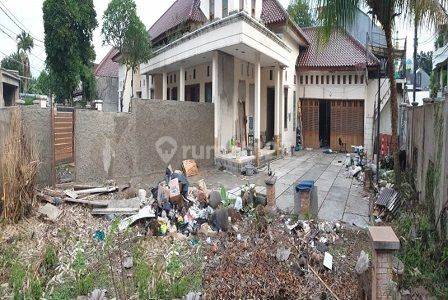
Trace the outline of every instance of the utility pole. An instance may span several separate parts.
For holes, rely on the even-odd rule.
[[[377,168],[376,175],[377,186],[379,186],[380,168],[380,155],[381,151],[380,142],[380,124],[381,104],[381,93],[380,95],[381,87],[381,80],[380,82],[381,76],[381,60],[378,66],[378,90],[377,111],[377,160],[376,164]]]
[[[416,101],[416,86],[417,64],[417,55],[418,39],[417,34],[418,36],[418,26],[416,18],[414,20],[414,44],[413,63],[413,103],[417,102]]]

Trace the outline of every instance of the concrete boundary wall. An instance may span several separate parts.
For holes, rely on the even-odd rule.
[[[214,105],[210,103],[203,103],[151,100],[132,100],[131,113],[121,113],[103,112],[88,110],[76,110],[75,121],[75,174],[77,182],[102,182],[113,179],[119,182],[140,181],[153,178],[160,178],[169,163],[175,168],[180,168],[182,160],[194,158],[200,167],[211,166],[214,162],[213,146],[214,142]]]
[[[53,146],[52,139],[51,116],[51,110],[25,106],[23,107],[16,107],[0,108],[0,154],[3,154],[5,141],[10,129],[10,120],[12,111],[15,109],[20,109],[25,130],[37,145],[37,149],[39,154],[40,163],[37,181],[38,185],[43,186],[52,184],[53,177],[52,174]],[[0,177],[0,189],[2,184],[2,180]]]
[[[448,101],[436,103],[428,103],[418,107],[408,107],[405,112],[407,121],[406,124],[406,133],[405,146],[407,153],[408,168],[412,170],[415,177],[416,188],[419,194],[419,202],[432,209],[434,213],[431,217],[438,225],[438,231],[446,238],[448,238],[448,212],[443,208],[447,205],[448,195]]]

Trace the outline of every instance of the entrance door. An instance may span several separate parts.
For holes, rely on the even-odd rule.
[[[303,99],[305,100],[301,100],[301,105],[302,127],[302,134],[303,144],[304,148],[320,148],[319,137],[319,100]]]
[[[275,102],[275,88],[269,87],[267,90],[267,102],[266,123],[266,142],[273,141],[274,135],[274,122]]]
[[[364,100],[331,100],[331,145],[332,149],[339,149],[339,138],[345,144],[347,144],[347,149],[349,150],[351,145],[364,145]]]
[[[331,115],[331,106],[329,101],[325,100],[320,100],[319,107],[319,135],[320,147],[324,147],[326,148],[330,147],[330,143]]]
[[[237,135],[237,139],[240,143],[242,147],[245,147],[247,143],[246,126],[247,113],[246,112],[246,83],[243,79],[239,81],[238,90],[238,122]]]
[[[200,85],[198,84],[192,84],[194,85],[189,85],[185,86],[185,101],[199,102],[200,89]]]

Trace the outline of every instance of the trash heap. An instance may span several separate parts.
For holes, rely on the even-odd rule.
[[[46,219],[55,222],[61,215],[62,211],[58,206],[62,203],[74,203],[92,207],[91,214],[106,217],[109,221],[120,218],[118,229],[123,232],[128,228],[137,224],[144,229],[146,235],[153,236],[161,236],[174,235],[181,238],[200,233],[208,234],[228,231],[232,221],[241,219],[241,214],[253,214],[257,205],[266,206],[266,195],[260,192],[260,187],[248,184],[229,191],[222,187],[218,190],[209,190],[204,179],[198,181],[195,186],[191,186],[187,177],[199,174],[196,164],[191,160],[183,163],[183,171],[173,170],[171,166],[167,167],[164,178],[155,186],[147,191],[143,189],[136,190],[129,185],[119,186],[112,183],[106,186],[89,186],[75,185],[72,189],[60,190],[45,189],[37,193],[42,202],[47,202],[39,211]]]
[[[150,235],[162,236],[179,233],[185,236],[194,235],[201,233],[208,235],[214,232],[227,232],[232,221],[241,219],[241,213],[249,213],[254,210],[257,205],[266,205],[266,196],[256,192],[255,185],[246,185],[241,187],[239,195],[232,194],[224,188],[217,190],[209,190],[204,179],[200,180],[196,186],[190,186],[186,176],[180,171],[172,171],[171,167],[167,167],[165,179],[159,183],[157,187],[152,189],[148,206],[144,207],[147,213],[143,213],[143,218],[132,218],[124,219],[121,223],[124,229],[126,226],[125,222],[129,221],[128,225],[133,224],[138,219],[146,219],[144,225],[147,229],[147,234]]]

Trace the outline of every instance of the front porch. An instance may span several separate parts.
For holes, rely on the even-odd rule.
[[[245,13],[241,12],[210,24],[175,41],[157,51],[155,56],[146,64],[141,65],[141,71],[147,83],[146,97],[167,100],[203,102],[213,102],[215,107],[214,122],[215,154],[217,162],[231,166],[231,169],[239,170],[241,165],[250,161],[257,164],[281,151],[284,119],[284,88],[283,70],[287,65],[291,50],[280,38]],[[247,155],[246,149],[251,150],[251,155]]]

